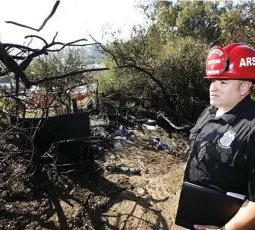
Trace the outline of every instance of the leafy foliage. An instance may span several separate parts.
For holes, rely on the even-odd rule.
[[[107,56],[105,63],[112,69],[100,79],[100,86],[102,91],[120,91],[126,94],[142,97],[151,97],[154,95],[164,100],[158,100],[159,104],[166,110],[170,107],[179,114],[183,114],[186,118],[195,121],[200,113],[208,103],[208,88],[209,82],[204,80],[205,59],[208,51],[213,45],[225,45],[232,42],[242,42],[247,44],[253,46],[255,41],[253,37],[255,26],[254,20],[255,10],[253,1],[248,1],[235,4],[229,0],[223,3],[219,1],[212,2],[194,1],[190,2],[186,1],[155,1],[140,5],[148,22],[147,26],[138,26],[133,29],[131,39],[127,40],[121,40],[116,36],[113,42],[104,47],[103,51]],[[117,66],[122,68],[113,68]]]
[[[248,1],[250,2],[245,2],[241,4],[239,4],[234,7],[233,8],[232,4],[226,6],[227,8],[226,12],[221,15],[221,19],[219,27],[223,30],[222,38],[221,40],[223,45],[230,43],[236,42],[240,42],[251,46],[254,47],[255,43],[254,35],[255,29],[255,5],[253,1]]]
[[[34,79],[38,79],[42,77],[53,76],[59,75],[65,73],[70,72],[81,69],[85,66],[82,55],[82,49],[74,49],[69,48],[58,53],[51,53],[46,56],[39,57],[33,61],[26,71],[27,75]],[[84,73],[79,75],[73,76],[68,78],[57,80],[53,82],[47,82],[42,85],[44,89],[52,91],[54,87],[55,90],[63,91],[73,86],[81,84],[86,84],[89,78],[89,74],[85,75]]]

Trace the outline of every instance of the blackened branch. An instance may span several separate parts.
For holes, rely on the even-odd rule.
[[[30,88],[31,85],[29,80],[27,78],[23,72],[20,68],[20,67],[14,60],[5,50],[1,43],[0,44],[0,61],[5,65],[9,72],[13,72],[16,76],[20,76],[19,77],[22,81],[26,87],[26,88]]]
[[[31,27],[18,23],[11,21],[6,21],[6,23],[14,24],[15,25],[26,28],[30,29],[35,30],[37,31],[38,30]]]
[[[31,82],[32,85],[37,85],[41,84],[45,82],[56,80],[62,79],[72,76],[88,72],[92,72],[101,71],[109,70],[109,68],[95,68],[93,69],[89,69],[74,71],[60,75],[51,77],[45,77],[39,80]]]
[[[41,26],[38,31],[40,31],[42,28],[43,30],[43,28],[46,24],[49,19],[53,16],[56,11],[58,6],[60,2],[60,0],[57,0],[49,16],[46,18]]]
[[[58,33],[57,31],[52,41],[52,43],[54,43],[56,38],[58,34]]]
[[[38,51],[40,49],[33,49],[26,46],[16,44],[8,43],[3,43],[2,45],[6,50],[12,48],[21,49],[19,50],[25,51],[23,50],[34,52]]]
[[[47,46],[50,47],[51,47],[55,45],[61,45],[62,47],[58,49],[46,49],[47,51],[52,52],[58,52],[65,48],[67,46],[75,46],[79,47],[84,46],[93,45],[95,44],[75,44],[82,41],[87,41],[87,39],[78,39],[80,40],[76,40],[65,44],[65,43],[58,42],[54,42]]]
[[[42,49],[27,56],[23,62],[19,65],[21,70],[24,71],[25,71],[34,58],[44,54],[45,55],[49,54],[48,53],[46,50]]]
[[[18,76],[24,84],[26,88],[30,88],[33,85],[38,85],[42,83],[65,78],[75,75],[90,72],[109,70],[107,68],[89,69],[74,71],[69,73],[65,73],[61,75],[49,77],[45,77],[40,79],[36,81],[31,81],[29,77],[25,75],[24,71],[25,71],[33,59],[41,55],[46,55],[50,52],[57,52],[68,46],[81,46],[98,45],[98,42],[87,44],[80,44],[79,42],[83,41],[87,41],[87,39],[80,39],[66,43],[59,42],[55,42],[56,34],[53,39],[52,43],[48,43],[42,38],[36,35],[25,36],[28,38],[35,38],[39,39],[43,41],[45,45],[40,49],[33,49],[23,45],[14,44],[8,43],[3,43],[5,44],[0,43],[0,61],[5,65],[6,69],[0,69],[0,76],[3,76],[11,72]],[[9,50],[16,49],[19,51],[12,55],[5,50]],[[54,45],[58,46],[58,50],[53,48]],[[16,62],[21,59],[21,63]]]
[[[51,17],[53,16],[57,9],[60,2],[60,0],[57,0],[50,14],[44,21],[41,26],[37,29],[36,29],[32,27],[21,24],[16,22],[10,21],[6,21],[6,23],[14,24],[15,25],[26,28],[37,31],[38,32],[43,29],[46,24]]]
[[[46,41],[46,40],[39,36],[35,35],[29,35],[24,37],[27,39],[28,38],[37,38],[43,41],[45,45],[49,45],[48,44]]]
[[[39,56],[43,54],[46,55],[49,53],[47,52],[57,52],[63,49],[67,46],[81,46],[94,45],[92,44],[75,44],[81,41],[87,41],[87,39],[79,39],[65,44],[60,42],[54,42],[50,44],[48,44],[45,40],[46,45],[40,50],[37,50],[37,51],[30,54],[26,57],[26,58],[20,65],[21,70],[24,71],[29,65],[34,58]],[[62,47],[58,49],[48,49],[51,47],[56,45],[61,45]],[[40,39],[40,36],[32,35],[30,36],[34,36]],[[41,38],[43,41],[44,39]]]
[[[25,60],[26,58],[27,57],[21,56],[10,55],[13,59],[18,60]]]

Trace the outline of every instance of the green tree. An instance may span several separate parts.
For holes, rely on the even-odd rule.
[[[58,53],[50,53],[44,56],[40,56],[33,61],[30,65],[26,71],[26,74],[35,80],[39,79],[43,76],[54,76],[82,69],[85,67],[83,56],[83,49],[68,48],[67,50],[64,50]],[[41,86],[43,88],[47,91],[53,91],[53,89],[59,91],[64,91],[68,89],[77,85],[87,84],[90,80],[90,74],[86,73],[88,74],[83,74],[71,76],[67,78],[57,80],[43,83]]]
[[[189,37],[185,38],[172,38],[171,40],[163,42],[145,31],[141,30],[131,39],[126,41],[116,39],[115,41],[106,47],[102,47],[106,54],[108,54],[109,62],[119,68],[112,68],[111,72],[106,74],[101,80],[101,84],[107,85],[107,82],[103,83],[103,81],[108,81],[112,79],[114,83],[114,90],[117,90],[139,96],[149,97],[153,94],[163,98],[164,106],[171,114],[181,113],[188,118],[192,119],[194,115],[192,109],[196,108],[199,113],[207,101],[207,86],[203,79],[204,73],[204,66],[206,53],[208,46],[206,42]],[[170,101],[171,96],[175,94],[175,101]]]
[[[236,42],[240,42],[254,47],[255,45],[254,32],[255,34],[255,5],[254,1],[249,1],[241,3],[235,6],[234,7],[231,3],[226,5],[226,12],[221,15],[220,26],[221,30],[223,31],[221,39],[221,43],[224,45],[230,43]]]
[[[111,91],[121,91],[128,94],[147,97],[153,94],[163,97],[166,104],[166,108],[174,109],[178,114],[183,114],[187,119],[195,120],[208,103],[208,81],[204,80],[205,59],[208,51],[212,46],[217,44],[222,45],[232,42],[242,42],[252,45],[254,40],[253,38],[254,28],[254,3],[250,2],[246,2],[235,5],[230,1],[223,4],[219,1],[212,2],[192,1],[194,2],[179,1],[175,4],[170,1],[157,1],[150,5],[144,5],[142,8],[148,20],[152,21],[144,27],[135,27],[130,40],[122,40],[116,37],[112,43],[102,47],[104,52],[107,56],[107,62],[111,69],[101,80],[100,84],[106,90],[108,86]]]
[[[226,10],[218,2],[188,1],[177,1],[175,4],[171,1],[157,1],[154,3],[154,7],[150,7],[151,11],[151,18],[153,26],[150,29],[157,27],[159,29],[160,33],[169,38],[169,36],[190,36],[202,39],[206,39],[209,43],[213,41],[221,34],[221,31],[219,25],[221,14]]]

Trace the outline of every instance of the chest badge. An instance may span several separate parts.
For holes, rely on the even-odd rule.
[[[226,131],[228,132],[225,132],[223,136],[219,139],[219,143],[221,147],[225,148],[229,148],[234,139],[235,139],[236,133],[230,130]]]

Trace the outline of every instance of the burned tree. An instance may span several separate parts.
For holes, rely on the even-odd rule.
[[[53,74],[48,74],[37,76],[33,76],[29,68],[35,61],[42,57],[51,56],[60,52],[67,48],[85,47],[97,45],[97,43],[87,43],[87,39],[80,39],[66,43],[57,42],[57,32],[50,42],[37,35],[31,35],[24,37],[31,40],[28,45],[24,45],[8,43],[0,43],[0,76],[4,76],[8,80],[8,84],[0,87],[1,116],[0,129],[0,140],[1,144],[0,153],[0,187],[3,188],[16,184],[17,180],[24,180],[30,177],[34,172],[39,170],[43,155],[54,161],[55,168],[58,164],[57,159],[58,149],[62,142],[69,143],[76,143],[75,139],[81,139],[78,150],[77,156],[79,160],[87,142],[84,140],[90,136],[89,126],[88,113],[84,112],[76,115],[72,113],[70,108],[73,91],[80,87],[92,82],[89,75],[85,79],[84,74],[88,74],[92,72],[105,70],[108,68],[87,68],[81,65],[74,68],[64,69],[60,72]],[[56,11],[60,2],[59,0],[54,5],[50,14],[38,29],[27,26],[17,22],[7,21],[7,23],[38,31],[42,30],[46,24]],[[41,48],[31,48],[30,44],[35,39],[41,40],[43,44]],[[68,101],[70,106],[64,111],[58,110]],[[72,78],[77,79],[71,83],[66,83],[65,79],[70,79]],[[51,118],[54,115],[63,115],[58,122],[55,117]],[[83,99],[81,94],[77,93],[74,95]],[[75,132],[69,131],[67,127],[75,129]],[[42,143],[48,144],[41,146]],[[10,88],[5,86],[9,84]]]

